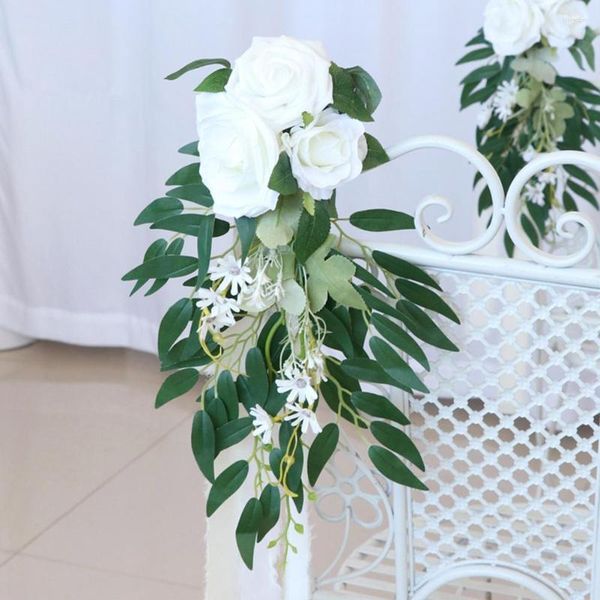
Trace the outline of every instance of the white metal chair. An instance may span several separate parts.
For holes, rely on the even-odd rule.
[[[488,228],[479,237],[464,243],[449,243],[432,234],[424,219],[431,205],[441,206],[449,219],[452,205],[436,195],[424,199],[416,213],[416,228],[431,250],[387,244],[384,250],[422,264],[438,279],[463,320],[461,325],[443,325],[462,350],[456,354],[432,351],[431,372],[422,374],[431,393],[420,398],[396,397],[412,417],[411,434],[421,448],[427,468],[425,479],[430,492],[415,492],[385,483],[349,448],[340,452],[355,465],[346,473],[333,467],[330,482],[323,485],[317,510],[323,519],[345,526],[344,540],[336,561],[316,579],[314,600],[341,598],[394,598],[398,600],[441,600],[465,598],[488,600],[600,600],[599,488],[600,366],[600,268],[579,265],[595,253],[598,236],[590,219],[579,213],[567,213],[558,220],[559,233],[566,235],[573,226],[579,229],[580,249],[559,256],[534,248],[522,231],[519,219],[521,191],[533,173],[553,165],[574,164],[600,173],[600,158],[580,152],[557,152],[536,158],[517,176],[505,198],[499,179],[486,159],[469,147],[444,137],[415,138],[388,150],[393,158],[421,148],[441,148],[461,154],[481,172],[491,191],[494,212]],[[522,258],[494,258],[474,254],[498,236],[504,224]],[[358,529],[370,531],[371,536],[352,548],[352,531]],[[371,510],[371,520],[363,519],[354,504],[360,500]],[[341,509],[329,514],[324,503],[335,496]]]

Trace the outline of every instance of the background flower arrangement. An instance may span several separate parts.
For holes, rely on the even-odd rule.
[[[585,79],[558,75],[555,63],[560,50],[567,49],[581,69],[595,67],[593,41],[597,35],[588,25],[588,0],[489,0],[485,10],[483,27],[466,46],[473,47],[457,64],[486,61],[462,79],[461,108],[481,103],[477,124],[476,140],[478,148],[496,168],[506,190],[518,171],[538,154],[558,150],[581,150],[586,141],[595,144],[600,138],[600,89]],[[524,192],[521,223],[529,239],[538,247],[543,242],[553,243],[556,219],[563,211],[578,211],[577,199],[581,199],[598,208],[596,197],[597,185],[591,177],[576,165],[547,169],[531,180]],[[479,215],[491,206],[489,190],[485,188],[479,192]],[[511,257],[515,246],[506,234],[504,246]],[[474,184],[479,184],[481,177],[477,175]]]
[[[289,531],[303,529],[294,519],[292,504],[301,512],[306,498],[315,499],[313,487],[339,442],[341,418],[349,422],[369,445],[368,454],[378,472],[401,484],[422,489],[423,485],[402,459],[424,469],[419,452],[401,427],[410,421],[386,396],[369,389],[369,384],[389,384],[407,392],[427,390],[410,365],[411,359],[430,368],[421,342],[452,351],[458,350],[426,312],[430,310],[456,322],[459,318],[438,294],[440,287],[427,273],[399,258],[369,249],[345,232],[344,221],[366,231],[390,231],[414,228],[413,217],[397,210],[373,209],[353,213],[349,219],[337,216],[336,187],[389,160],[381,144],[364,130],[382,96],[371,76],[360,67],[342,68],[329,61],[321,44],[285,38],[254,38],[251,46],[232,66],[224,59],[197,60],[169,76],[170,80],[203,66],[220,65],[196,87],[198,141],[184,146],[179,152],[201,159],[183,167],[167,180],[169,191],[142,211],[135,223],[175,233],[170,240],[159,239],[148,248],[142,263],[123,277],[135,282],[132,294],[148,284],[147,295],[157,292],[169,279],[182,278],[190,291],[167,311],[160,325],[157,345],[163,371],[172,371],[157,394],[157,408],[200,384],[200,368],[208,366],[192,428],[192,448],[199,468],[212,485],[206,504],[209,517],[253,474],[254,494],[244,506],[236,531],[237,546],[245,563],[252,568],[254,547],[282,520],[281,532],[273,535],[269,545],[283,544],[283,563],[290,548]],[[215,458],[252,434],[254,443],[249,456],[215,473]],[[331,410],[332,418],[325,424],[316,412],[322,400]],[[229,235],[225,251],[213,254],[213,239]],[[343,244],[352,244],[361,258],[357,261],[343,254]]]

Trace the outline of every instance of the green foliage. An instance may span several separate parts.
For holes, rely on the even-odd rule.
[[[230,497],[239,489],[248,475],[249,467],[247,460],[239,460],[228,467],[216,478],[211,488],[207,500],[206,511],[208,518]]]
[[[188,368],[177,371],[166,378],[158,392],[155,403],[155,407],[158,408],[171,400],[188,392],[195,386],[199,379],[199,374],[197,370],[193,368]]]
[[[215,432],[213,424],[208,414],[204,411],[198,411],[195,415],[193,420],[191,438],[192,450],[196,461],[201,471],[210,482],[214,482],[214,460],[216,451],[215,446]]]
[[[294,246],[294,250],[296,257],[300,263],[304,264],[307,260],[317,249],[323,245],[329,236],[330,228],[330,219],[326,207],[320,202],[314,206],[314,214],[312,215],[306,210],[302,211],[298,225],[297,242]]]
[[[376,468],[387,478],[401,485],[419,490],[426,490],[428,489],[408,468],[395,454],[386,448],[375,446],[370,446],[368,453],[371,460]]]
[[[540,153],[556,150],[581,150],[586,142],[594,144],[600,140],[600,134],[595,107],[600,104],[600,90],[591,82],[575,77],[567,77],[557,74],[555,57],[557,50],[548,48],[544,39],[523,54],[500,61],[495,55],[491,46],[481,31],[467,43],[469,50],[456,64],[470,64],[472,70],[462,79],[461,110],[471,105],[490,103],[503,83],[510,81],[518,86],[516,104],[504,120],[489,106],[492,116],[475,132],[478,149],[493,164],[506,190],[526,162],[523,157],[531,148]],[[543,205],[531,201],[524,192],[521,222],[524,232],[536,247],[552,237],[556,222],[551,209],[578,210],[575,196],[597,207],[592,179],[565,167],[569,192],[561,192],[562,186],[550,181],[544,182]],[[595,65],[593,41],[597,34],[588,27],[583,39],[577,41],[568,49],[581,70],[587,65],[593,70]],[[489,189],[480,186],[478,209],[480,215],[492,207]],[[506,234],[504,246],[511,257],[515,246]],[[532,186],[539,185],[539,178],[535,175],[530,182]],[[479,175],[475,180],[475,186],[482,180]],[[557,170],[549,169],[547,173],[552,174]]]
[[[268,186],[271,189],[283,195],[290,195],[295,194],[299,190],[297,182],[292,173],[291,165],[289,157],[285,152],[281,152],[278,160],[271,175]]]
[[[366,171],[391,161],[387,153],[379,141],[373,136],[367,133],[365,136],[367,143],[367,154],[363,162],[363,171]]]
[[[357,66],[349,68],[343,68],[332,62],[330,70],[333,82],[333,105],[337,110],[361,121],[372,121],[374,113],[381,99],[381,93],[375,81],[365,70]]]
[[[309,482],[314,487],[323,469],[333,454],[337,446],[339,439],[339,427],[334,423],[329,423],[323,429],[315,438],[309,450],[307,462],[307,470]]]
[[[227,68],[231,66],[230,62],[224,59],[220,58],[213,58],[209,59],[201,59],[193,61],[181,68],[171,74],[167,75],[165,79],[170,80],[174,80],[191,71],[206,66],[217,64],[221,65]]]
[[[363,230],[376,232],[387,231],[414,229],[414,218],[406,213],[389,209],[369,209],[353,213],[350,217],[350,223],[356,227]]]
[[[232,70],[229,68],[222,68],[210,74],[193,90],[197,92],[216,93],[223,92],[231,74]]]

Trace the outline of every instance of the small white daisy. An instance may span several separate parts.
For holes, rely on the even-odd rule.
[[[230,288],[231,294],[235,296],[240,292],[244,290],[252,283],[253,279],[247,266],[242,265],[241,261],[235,258],[234,254],[229,254],[222,258],[216,259],[214,264],[209,268],[209,273],[213,281],[222,280],[216,290],[222,292]]]
[[[284,370],[284,378],[275,380],[278,392],[282,394],[287,394],[287,401],[291,403],[296,401],[300,403],[308,402],[309,406],[313,405],[318,396],[317,392],[312,386],[310,378],[305,371],[301,371],[294,367]]]
[[[248,411],[253,418],[253,424],[254,428],[253,435],[261,438],[262,444],[270,444],[272,440],[272,436],[273,422],[271,417],[262,407],[257,404]]]
[[[301,433],[307,433],[309,426],[315,435],[323,431],[317,420],[316,415],[311,409],[302,407],[296,404],[286,403],[286,409],[291,413],[283,419],[290,422],[292,426],[296,426],[301,423]]]
[[[533,184],[531,183],[526,186],[524,193],[525,198],[529,201],[539,206],[545,206],[545,199],[544,190],[546,185],[542,183]]]
[[[513,110],[516,103],[517,94],[520,89],[515,81],[505,81],[499,87],[493,98],[494,111],[502,121],[507,121],[509,117],[513,114]]]
[[[328,380],[325,374],[325,360],[320,348],[315,348],[306,352],[306,366],[308,371],[312,373],[313,381],[319,382]]]

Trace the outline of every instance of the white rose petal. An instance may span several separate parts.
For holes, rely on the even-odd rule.
[[[300,41],[286,36],[272,38],[262,37],[254,37],[250,48],[235,61],[232,72],[226,87],[226,91],[255,110],[275,131],[279,132],[301,122],[303,111],[315,115],[332,102],[333,85],[329,70],[331,64],[322,45],[317,42]]]
[[[495,52],[501,56],[514,56],[522,53],[541,40],[541,29],[544,18],[539,4],[532,0],[489,0],[484,13],[484,36],[493,46]]]
[[[278,193],[268,188],[268,183],[279,155],[279,144],[276,136],[270,128],[254,111],[233,99],[227,93],[199,93],[196,99],[197,114],[198,148],[201,163],[200,172],[203,181],[209,189],[214,200],[214,213],[230,217],[257,216],[276,207]]]
[[[332,109],[326,109],[315,118],[307,127],[295,126],[290,133],[282,135],[282,142],[290,158],[292,171],[301,189],[308,193],[317,200],[330,198],[334,190],[339,184],[352,180],[362,172],[362,164],[367,152],[367,146],[364,134],[365,130],[363,123],[344,114],[340,114]]]
[[[568,48],[574,43],[576,39],[582,39],[585,35],[585,31],[589,20],[588,7],[582,0],[540,0],[541,5],[544,12],[544,21],[542,27],[542,32],[547,38],[550,44],[556,48]]]

